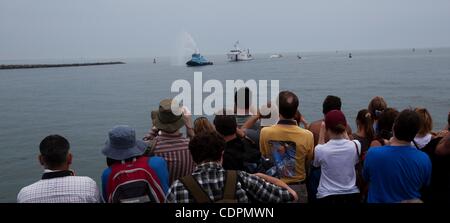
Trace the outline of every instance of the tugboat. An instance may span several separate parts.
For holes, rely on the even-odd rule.
[[[187,61],[186,64],[188,66],[200,66],[209,65],[213,65],[213,63],[209,61],[204,57],[197,52],[193,54],[191,60]]]

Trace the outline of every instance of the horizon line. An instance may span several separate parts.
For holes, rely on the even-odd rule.
[[[434,46],[432,47],[411,47],[407,48],[403,47],[401,48],[361,48],[345,49],[325,50],[321,50],[289,51],[272,51],[268,52],[266,51],[262,52],[254,51],[253,55],[254,54],[261,54],[282,53],[290,54],[301,53],[325,53],[338,51],[340,52],[344,52],[379,51],[386,51],[393,50],[391,51],[402,50],[408,50],[413,49],[417,50],[432,49],[450,49],[450,46]],[[43,60],[96,60],[127,59],[137,59],[160,58],[170,58],[175,55],[150,55],[148,56],[130,56],[118,57],[114,56],[110,57],[105,57],[101,56],[97,57],[75,57],[45,58],[20,58],[6,59],[0,58],[0,61],[10,61]],[[228,53],[226,52],[222,53],[206,53],[201,55],[214,56],[220,55]]]

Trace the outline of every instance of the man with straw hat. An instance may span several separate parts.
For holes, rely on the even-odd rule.
[[[180,130],[184,125],[188,131],[192,130],[192,126],[190,116],[186,111],[186,110],[179,106],[174,106],[177,111],[172,111],[172,103],[176,103],[171,99],[163,99],[159,105],[159,109],[152,112],[153,129],[156,129],[158,133],[154,139],[151,153],[155,155],[163,157],[167,161],[169,172],[169,183],[181,177],[191,174],[194,167],[194,163],[188,150],[189,138],[184,137],[180,131]]]

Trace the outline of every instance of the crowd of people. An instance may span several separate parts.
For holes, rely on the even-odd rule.
[[[39,147],[40,151],[39,160],[44,169],[42,179],[21,189],[17,197],[19,203],[61,202],[80,203],[106,202],[111,203],[301,203],[339,204],[372,203],[450,203],[450,137],[449,128],[433,132],[432,119],[426,108],[405,109],[400,111],[388,105],[382,97],[374,97],[367,107],[358,111],[355,122],[357,128],[353,132],[343,111],[340,97],[328,95],[323,102],[322,118],[309,124],[300,112],[299,99],[295,93],[288,91],[279,92],[277,114],[261,115],[260,111],[272,107],[270,103],[258,109],[250,107],[250,90],[243,87],[244,103],[239,103],[236,91],[234,108],[220,110],[210,122],[206,117],[198,117],[193,123],[191,114],[180,106],[178,113],[172,110],[173,99],[161,100],[158,109],[151,112],[152,126],[149,132],[140,140],[132,127],[125,125],[116,126],[109,131],[107,141],[101,151],[106,157],[106,165],[101,178],[101,191],[90,177],[76,176],[70,167],[73,161],[68,140],[59,135],[50,135],[43,139]],[[450,113],[447,121],[450,126]]]

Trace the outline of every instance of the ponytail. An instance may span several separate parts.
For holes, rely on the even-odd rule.
[[[358,125],[362,126],[364,129],[365,136],[368,141],[372,141],[374,137],[373,121],[372,116],[368,109],[363,109],[359,111],[356,120]]]

